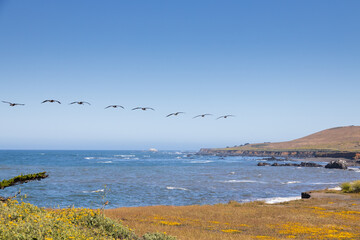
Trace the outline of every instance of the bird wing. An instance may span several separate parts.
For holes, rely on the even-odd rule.
[[[119,105],[117,105],[123,109],[125,109],[123,106]]]
[[[146,107],[145,109],[150,109],[154,111],[156,111],[154,109],[150,107]]]
[[[169,114],[165,117],[168,117],[174,115],[174,113],[170,113],[172,114]]]
[[[12,103],[5,101],[1,101],[4,103],[10,104]]]
[[[15,105],[24,105],[26,104],[21,104],[15,103]]]
[[[69,104],[75,104],[79,102],[73,102]]]
[[[108,105],[110,106],[105,107],[105,109],[112,107],[112,105]]]
[[[41,103],[45,103],[49,101],[50,100],[45,100]]]
[[[137,107],[135,108],[131,109],[133,110],[142,109],[140,108],[142,107]]]
[[[82,102],[85,103],[89,105],[92,105],[88,102],[84,102],[86,101]]]
[[[61,102],[57,100],[54,101],[58,103],[61,104]]]
[[[198,115],[194,117],[193,118],[193,119],[199,117],[203,115]]]
[[[224,116],[221,116],[216,119],[224,118]]]

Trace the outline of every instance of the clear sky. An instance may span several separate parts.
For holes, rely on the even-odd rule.
[[[244,1],[234,0],[138,0],[134,1],[118,0],[97,1],[91,0],[43,0],[21,1],[0,0],[0,100],[27,104],[23,106],[10,107],[0,101],[0,149],[147,149],[151,147],[162,149],[196,150],[202,147],[221,147],[255,142],[292,140],[330,127],[349,125],[360,125],[360,13],[360,0],[320,0],[285,1],[253,0]],[[153,107],[156,111],[130,111],[137,106]],[[40,104],[45,99],[59,99],[63,104]],[[69,105],[70,101],[89,101],[91,106]],[[176,117],[164,118],[168,113],[182,111],[187,113]],[[125,110],[103,108],[111,104],[124,105]],[[234,118],[214,120],[222,114],[235,114]],[[201,113],[213,113],[211,117],[191,119]]]

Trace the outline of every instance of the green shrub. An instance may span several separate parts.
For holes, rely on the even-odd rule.
[[[6,180],[6,179],[0,182],[0,189],[3,189],[7,187],[12,186],[19,183],[23,183],[28,181],[39,180],[47,177],[49,176],[45,173],[47,172],[41,172],[39,173],[23,175],[22,174],[13,178]]]
[[[358,180],[353,182],[352,183],[352,188],[353,192],[358,193],[360,192],[360,180]]]
[[[20,203],[16,200],[9,200],[5,203],[0,202],[0,239],[14,240],[24,239],[22,240],[33,239],[45,240],[68,239],[101,239],[105,240],[109,239],[138,240],[173,240],[176,238],[163,234],[147,234],[142,237],[137,236],[134,232],[121,224],[110,219],[104,216],[100,210],[96,210],[81,208],[74,208],[50,210],[46,210],[24,202]]]
[[[148,233],[143,236],[143,240],[176,240],[176,238],[172,236],[167,235],[163,233]]]
[[[346,183],[342,183],[341,186],[342,191],[348,193],[346,192],[350,192],[351,186],[352,185],[348,182],[344,182]]]
[[[358,181],[348,182],[342,183],[341,186],[342,191],[346,193],[360,193],[360,180],[356,180]]]

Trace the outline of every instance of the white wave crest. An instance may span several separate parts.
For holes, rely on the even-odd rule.
[[[185,188],[179,187],[175,187],[167,186],[166,189],[171,190],[180,190],[187,191],[190,190]]]
[[[360,172],[360,168],[348,168],[348,170],[350,170],[356,172]]]
[[[263,182],[252,180],[225,180],[227,181],[222,181],[220,182],[229,183],[263,183]]]
[[[342,189],[340,188],[342,187],[338,186],[333,188],[328,188],[328,190],[332,190],[339,191]]]
[[[129,157],[134,157],[136,156],[131,154],[129,155],[114,155],[114,157],[120,157],[124,158]]]
[[[287,182],[282,183],[284,184],[289,184],[302,183],[299,181],[289,181]]]
[[[114,163],[111,161],[99,161],[96,163],[106,163],[104,164]]]
[[[301,199],[301,196],[297,196],[295,197],[276,197],[272,198],[258,199],[258,201],[265,201],[265,203],[269,204],[273,204],[277,203],[286,202],[290,201],[297,200]]]
[[[315,183],[310,183],[313,185],[329,185],[338,184],[340,183],[334,182],[326,182],[328,183],[322,182],[319,182]]]
[[[92,160],[90,159],[95,159],[95,157],[86,157],[83,159]]]
[[[191,161],[190,163],[201,163],[201,164],[214,162],[215,161],[207,160],[199,160],[195,161]]]
[[[89,191],[82,191],[82,193],[92,193],[103,192],[106,190],[104,189],[97,189],[99,190]]]

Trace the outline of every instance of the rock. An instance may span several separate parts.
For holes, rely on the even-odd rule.
[[[311,162],[301,162],[300,166],[305,167],[324,167],[322,165]]]
[[[259,166],[267,166],[271,164],[268,163],[260,162],[256,165]]]
[[[347,169],[347,162],[343,160],[334,160],[336,161],[332,161],[328,163],[325,167],[326,168],[344,169]]]
[[[301,195],[302,200],[303,199],[307,199],[311,198],[310,192],[302,192]]]
[[[279,166],[279,164],[278,163],[274,163],[270,166]]]

